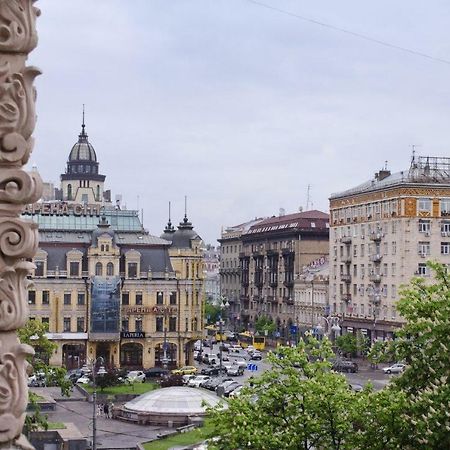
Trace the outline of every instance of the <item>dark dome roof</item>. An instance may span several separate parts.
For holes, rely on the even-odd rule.
[[[85,126],[83,122],[81,133],[79,135],[78,142],[73,146],[69,156],[69,161],[86,161],[97,162],[97,159],[95,151],[93,147],[88,140],[88,136],[85,132]]]
[[[189,222],[186,215],[183,220],[179,225],[177,230],[172,234],[170,239],[167,239],[172,241],[172,247],[179,248],[191,248],[191,241],[196,239],[201,240],[201,238],[193,228],[192,222]]]

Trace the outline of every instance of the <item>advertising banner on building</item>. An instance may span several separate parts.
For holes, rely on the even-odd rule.
[[[121,281],[120,277],[104,277],[94,276],[92,284],[91,307],[91,327],[90,331],[93,333],[119,333],[120,313],[120,291]]]

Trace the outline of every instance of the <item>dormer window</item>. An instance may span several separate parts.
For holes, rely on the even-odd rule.
[[[82,261],[83,254],[81,251],[73,249],[67,253],[67,269],[66,269],[70,277],[74,277],[77,278],[81,277],[81,273]]]
[[[140,263],[141,255],[138,251],[134,250],[129,250],[125,255],[125,261],[126,275],[125,273],[126,278],[139,278],[140,272]]]

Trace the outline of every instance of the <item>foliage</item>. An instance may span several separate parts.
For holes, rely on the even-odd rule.
[[[276,325],[272,318],[267,316],[260,316],[257,320],[255,324],[255,327],[256,331],[262,334],[266,334],[271,335],[275,332],[276,328]]]
[[[404,444],[419,449],[433,449],[450,448],[450,419],[449,415],[450,405],[450,351],[448,338],[450,334],[450,277],[445,266],[437,263],[428,263],[435,274],[435,279],[433,283],[420,278],[414,279],[409,287],[403,290],[401,299],[397,304],[397,309],[407,322],[403,328],[398,331],[394,349],[398,361],[407,363],[407,368],[403,374],[395,380],[395,386],[406,395],[407,405],[403,414],[406,427],[411,429]]]
[[[214,324],[221,319],[221,311],[220,307],[213,304],[209,302],[205,302],[205,317],[207,321],[207,324]]]
[[[211,409],[212,419],[219,440],[209,446],[213,449],[229,450],[240,448],[276,450],[281,449],[311,449],[315,448],[338,449],[355,449],[354,442],[353,424],[357,419],[359,396],[364,397],[370,393],[355,393],[349,387],[345,377],[330,370],[329,358],[333,355],[328,339],[321,342],[310,336],[307,344],[302,340],[296,348],[280,347],[276,355],[268,356],[273,368],[253,381],[253,387],[243,389],[240,396],[230,400],[228,410],[218,407]]]
[[[344,355],[356,355],[358,348],[357,337],[352,334],[348,333],[337,337],[335,342],[337,347],[339,348]]]
[[[32,392],[28,392],[28,408],[34,413],[25,415],[25,421],[23,429],[23,433],[26,435],[33,431],[42,430],[48,430],[48,425],[47,416],[42,414],[38,401],[42,398]]]
[[[367,357],[370,362],[372,366],[376,368],[378,364],[387,360],[387,350],[388,344],[384,341],[376,341],[372,343],[372,344],[367,355]]]
[[[159,387],[156,383],[148,382],[143,383],[137,383],[132,386],[129,384],[119,384],[114,386],[106,387],[103,389],[102,393],[106,395],[112,396],[122,394],[142,394],[155,389]],[[87,392],[92,393],[94,390],[93,386],[83,385],[83,387]]]
[[[99,387],[101,392],[103,392],[105,388],[111,387],[119,384],[120,382],[118,374],[114,371],[110,370],[104,374],[100,376],[96,376],[96,383],[97,387]]]

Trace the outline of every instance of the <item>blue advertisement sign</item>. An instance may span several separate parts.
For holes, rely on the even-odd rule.
[[[120,310],[120,291],[121,281],[120,277],[103,277],[95,276],[92,283],[91,302],[91,332],[96,333],[117,333],[121,330],[119,328]]]
[[[295,335],[296,333],[297,335],[297,331],[298,329],[296,325],[291,325],[290,328],[290,333]]]

